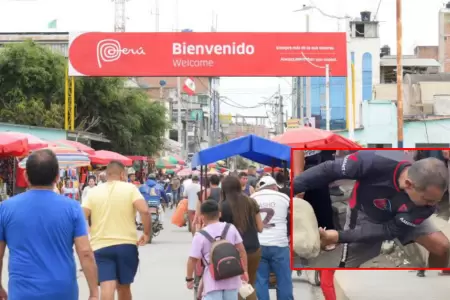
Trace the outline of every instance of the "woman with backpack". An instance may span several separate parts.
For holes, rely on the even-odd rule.
[[[242,237],[244,246],[247,254],[247,268],[249,279],[249,283],[254,287],[256,280],[256,275],[261,256],[261,251],[258,236],[258,232],[262,232],[263,228],[263,224],[260,213],[259,206],[254,199],[250,198],[242,192],[242,188],[240,180],[236,177],[232,176],[228,176],[223,180],[221,190],[222,198],[220,203],[221,213],[221,221],[224,222],[233,224],[238,230]],[[254,293],[245,299],[256,300],[256,293]]]

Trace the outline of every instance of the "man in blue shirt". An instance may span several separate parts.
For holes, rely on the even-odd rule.
[[[78,300],[78,288],[73,248],[74,244],[90,290],[90,300],[98,300],[98,286],[97,269],[93,252],[90,246],[86,224],[83,212],[78,202],[55,193],[52,188],[59,178],[59,167],[55,154],[47,149],[34,152],[29,157],[26,164],[27,179],[30,188],[27,192],[20,194],[5,201],[0,205],[0,262],[3,262],[6,245],[9,249],[9,278],[8,291],[10,300]],[[6,292],[2,286],[0,296],[5,298]]]

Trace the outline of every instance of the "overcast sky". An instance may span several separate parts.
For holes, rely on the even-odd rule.
[[[159,0],[160,15],[159,22],[160,31],[172,31],[176,29],[189,29],[199,32],[210,31],[214,12],[218,15],[218,31],[265,32],[286,32],[305,31],[305,13],[292,13],[294,9],[301,8],[303,4],[314,4],[328,14],[358,16],[361,10],[377,11],[379,0],[219,0],[179,0],[179,17],[177,23],[176,0]],[[49,22],[54,19],[58,19],[58,31],[114,31],[114,3],[110,0],[0,0],[0,31],[45,31]],[[412,54],[415,45],[438,45],[438,11],[445,1],[441,0],[403,0],[404,54]],[[239,103],[246,106],[254,106],[261,102],[263,97],[269,97],[275,93],[280,85],[283,94],[290,95],[291,78],[222,78],[221,83],[221,93]],[[155,0],[130,0],[127,4],[127,31],[155,31],[156,26],[155,9]],[[380,34],[382,44],[388,44],[394,53],[396,48],[395,13],[395,0],[382,0],[377,19],[381,22]],[[311,31],[334,31],[338,29],[337,21],[322,16],[314,11],[311,15]],[[245,110],[235,108],[222,104],[221,111],[251,115],[265,115],[264,107]]]

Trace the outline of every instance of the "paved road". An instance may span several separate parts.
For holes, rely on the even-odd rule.
[[[340,285],[345,292],[349,300],[386,300],[397,299],[420,300],[438,300],[449,299],[448,294],[450,290],[449,284],[450,278],[439,276],[437,271],[428,271],[426,278],[420,278],[416,276],[416,272],[400,270],[392,271],[366,271],[360,270],[358,271],[338,271],[335,276]]]
[[[155,299],[192,299],[193,295],[191,291],[187,290],[184,283],[186,259],[190,246],[191,238],[186,228],[178,228],[170,224],[170,216],[167,214],[166,218],[165,229],[160,236],[156,237],[153,244],[140,248],[140,255],[141,263],[135,283],[132,287],[135,300],[145,300],[151,297]],[[294,279],[295,299],[310,300],[322,300],[320,289],[312,286],[303,279],[299,278],[295,274]],[[80,291],[80,299],[88,299],[88,291],[86,283],[82,274],[79,279]],[[277,299],[273,291],[271,299]]]

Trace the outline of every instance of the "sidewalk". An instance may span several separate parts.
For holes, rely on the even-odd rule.
[[[420,278],[416,276],[416,271],[381,271],[376,270],[370,271],[357,270],[355,271],[337,271],[335,275],[335,284],[337,290],[342,290],[343,294],[338,296],[337,300],[388,300],[397,299],[420,300],[441,300],[449,298],[450,284],[450,277],[444,277],[438,276],[438,271],[428,271],[425,278]]]

